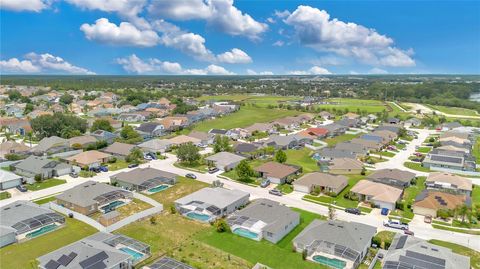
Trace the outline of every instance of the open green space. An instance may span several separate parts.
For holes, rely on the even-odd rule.
[[[472,204],[477,205],[475,204],[479,204],[480,206],[480,186],[478,185],[473,185],[472,194]]]
[[[20,243],[13,244],[0,249],[0,268],[23,268],[21,269],[37,268],[35,259],[52,251],[74,242],[97,232],[97,230],[87,224],[75,219],[67,218],[65,226],[59,229],[30,240]]]
[[[329,147],[331,147],[339,143],[349,141],[359,136],[361,134],[344,134],[342,135],[336,136],[331,138],[327,138],[323,140],[323,141],[327,143]]]
[[[317,171],[321,170],[320,169],[315,160],[311,158],[311,156],[314,152],[312,150],[305,147],[304,148],[297,150],[293,149],[287,150],[285,152],[287,156],[287,160],[286,163],[289,164],[300,166],[303,168],[303,173],[307,173]]]
[[[422,172],[430,172],[430,169],[426,167],[423,167],[421,163],[411,162],[405,162],[404,165],[406,167],[410,169],[411,169]]]
[[[61,179],[51,178],[52,179],[47,179],[40,182],[36,182],[32,184],[28,184],[27,183],[26,188],[31,191],[35,191],[48,188],[66,183],[66,180]]]
[[[293,209],[301,214],[301,223],[295,229],[277,244],[273,244],[267,241],[263,240],[259,242],[252,240],[230,233],[218,233],[212,229],[205,233],[200,233],[195,237],[199,240],[207,244],[236,256],[243,258],[253,264],[258,262],[272,268],[279,269],[306,268],[304,269],[317,268],[325,268],[324,266],[311,262],[303,260],[301,253],[292,252],[292,239],[312,221],[317,218],[324,219],[324,217],[316,214],[297,209]]]
[[[290,184],[288,184],[284,183],[286,184],[277,185],[276,189],[280,190],[282,193],[287,194],[293,192],[293,186]]]
[[[0,200],[7,199],[11,197],[10,193],[6,191],[2,191],[4,192],[0,192]]]
[[[149,197],[163,204],[163,206],[167,211],[175,200],[179,198],[187,195],[203,188],[209,186],[208,184],[200,181],[183,177],[179,177],[177,183],[169,188],[151,195]]]
[[[174,166],[184,169],[193,171],[201,173],[206,173],[208,169],[207,165],[199,161],[192,163],[182,162],[178,162],[174,163]]]
[[[261,95],[220,95],[216,96],[214,95],[212,96],[202,96],[196,99],[202,101],[212,100],[221,101],[227,101],[242,102],[262,107],[266,107],[270,105],[276,106],[283,102],[302,99],[298,95],[297,97],[293,96],[283,96]]]
[[[470,264],[472,268],[479,269],[480,267],[480,252],[474,250],[460,245],[444,241],[432,239],[428,241],[433,244],[451,249],[453,252],[458,254],[463,255],[470,257]]]
[[[448,114],[454,115],[471,116],[479,116],[479,114],[474,110],[464,108],[456,107],[451,107],[436,105],[427,105],[430,107],[441,112]]]
[[[472,155],[476,158],[476,162],[479,163],[480,163],[480,137],[477,137],[477,138],[472,150]]]
[[[208,131],[215,128],[218,129],[228,129],[240,127],[246,127],[255,123],[259,123],[268,122],[272,121],[276,119],[300,114],[300,112],[291,110],[277,109],[272,109],[249,106],[243,106],[240,110],[229,115],[218,118],[211,120],[204,121],[195,126],[193,130],[202,131]]]
[[[320,108],[325,109],[333,111],[334,109],[337,110],[353,112],[356,113],[360,111],[360,113],[373,113],[382,112],[388,109],[383,102],[378,100],[365,100],[361,99],[341,98],[334,98],[326,100],[332,104],[325,104],[315,106]]]

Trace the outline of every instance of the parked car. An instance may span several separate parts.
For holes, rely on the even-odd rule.
[[[390,211],[386,208],[382,208],[381,213],[381,215],[383,215],[387,216],[389,212]]]
[[[98,167],[91,167],[89,170],[94,172],[97,173],[101,172],[100,168]]]
[[[133,164],[129,164],[128,167],[129,168],[134,168],[139,166],[139,164],[137,163],[131,163]]]
[[[385,220],[383,223],[384,226],[387,227],[395,228],[396,229],[407,230],[409,229],[409,225],[400,221],[395,219],[390,219],[392,220]]]
[[[281,196],[283,195],[281,191],[277,189],[271,189],[270,191],[269,189],[269,194],[275,195],[277,196]]]
[[[269,179],[265,179],[261,182],[260,186],[263,188],[265,188],[270,185],[270,181]]]
[[[149,160],[149,161],[154,159],[150,156],[151,155],[145,154],[144,157],[145,160]]]
[[[73,178],[78,178],[79,174],[78,176],[78,173],[74,172],[71,172],[69,175]]]
[[[210,169],[209,167],[208,173],[212,174],[219,171],[219,169],[215,167],[211,167]]]
[[[101,172],[108,172],[109,171],[107,166],[100,166],[99,168]]]
[[[193,179],[196,179],[197,178],[196,175],[195,175],[192,173],[187,173],[185,176],[185,177]]]
[[[404,234],[414,236],[414,232],[409,230],[404,230]]]
[[[428,215],[427,214],[424,218],[424,222],[427,223],[432,223],[432,216]]]
[[[359,215],[361,215],[361,211],[357,208],[345,208],[345,212],[352,214]]]
[[[16,190],[19,190],[21,192],[27,192],[28,191],[26,187],[23,185],[19,185],[15,187],[18,189]]]

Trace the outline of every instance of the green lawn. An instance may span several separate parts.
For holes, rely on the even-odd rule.
[[[279,269],[306,268],[304,269],[317,268],[325,268],[324,266],[312,262],[304,261],[301,254],[292,251],[292,239],[312,221],[317,218],[325,219],[324,217],[305,211],[294,209],[301,214],[301,223],[289,234],[277,244],[273,244],[267,241],[263,240],[259,242],[252,240],[230,233],[217,233],[212,229],[206,233],[198,234],[197,239],[214,247],[242,258],[253,264],[259,262],[272,268]]]
[[[430,107],[444,113],[454,115],[474,116],[479,116],[479,114],[474,110],[464,108],[456,107],[451,107],[436,105],[427,105]]]
[[[476,162],[479,163],[480,163],[480,137],[478,137],[473,147],[472,151],[472,155],[476,157]]]
[[[55,196],[51,196],[51,197],[44,198],[32,201],[35,203],[38,204],[42,205],[40,204],[45,204],[56,200]]]
[[[320,169],[315,160],[310,157],[313,153],[313,151],[307,148],[303,148],[299,150],[290,149],[292,150],[286,150],[285,152],[287,156],[287,160],[286,163],[294,165],[302,166],[304,174],[305,173],[307,173],[315,171],[319,171]]]
[[[412,185],[405,189],[403,195],[403,201],[405,201],[404,208],[403,212],[397,209],[394,211],[390,212],[390,215],[395,216],[404,217],[402,218],[412,219],[414,215],[411,206],[414,202],[417,195],[422,192],[425,188],[425,183],[426,177],[421,176],[417,178],[416,183],[415,185]],[[410,209],[409,207],[410,204]]]
[[[163,204],[164,208],[168,210],[175,200],[208,186],[209,184],[199,181],[193,179],[189,179],[184,177],[179,177],[177,183],[173,186],[169,188],[151,195],[149,196],[153,199]]]
[[[390,158],[395,156],[395,153],[386,151],[382,151],[380,152],[374,152],[373,154],[381,155],[382,156],[386,157],[390,157]]]
[[[2,191],[4,192],[0,192],[0,200],[7,199],[11,197],[10,193],[6,191]]]
[[[432,226],[433,228],[443,230],[455,232],[469,234],[476,235],[480,235],[480,231],[473,230],[457,229],[459,228],[450,227],[446,227],[438,225],[432,224]]]
[[[480,268],[480,252],[471,249],[460,245],[444,241],[431,239],[433,240],[429,240],[429,242],[433,244],[451,249],[453,252],[462,255],[469,256],[470,258],[470,264],[473,268],[478,269]]]
[[[386,249],[387,246],[385,245],[390,245],[396,233],[391,231],[379,231],[375,236],[375,238],[377,238],[380,240],[381,244],[379,247],[385,249]]]
[[[127,168],[128,167],[128,163],[125,160],[117,159],[115,163],[109,163],[108,166],[109,171],[115,171],[121,169]]]
[[[428,153],[433,149],[430,147],[420,147],[415,151],[422,153]]]
[[[339,143],[349,141],[359,136],[361,134],[343,134],[343,135],[332,137],[334,138],[327,138],[323,140],[323,141],[327,143],[329,147],[331,147]]]
[[[421,163],[411,162],[405,162],[404,165],[406,167],[417,171],[426,172],[430,172],[430,169],[425,167],[423,167]]]
[[[66,218],[66,225],[62,228],[44,235],[38,237],[21,243],[10,245],[0,249],[0,268],[23,268],[21,269],[38,268],[35,265],[35,259],[52,251],[81,239],[98,231],[90,226],[78,220],[74,219]]]
[[[287,96],[273,96],[269,95],[265,96],[249,95],[221,95],[217,96],[202,96],[196,99],[202,101],[210,100],[227,101],[231,101],[244,102],[250,104],[254,104],[261,107],[266,107],[270,105],[277,106],[281,102],[301,99],[301,97]]]
[[[326,100],[337,104],[319,105],[315,106],[324,109],[332,110],[334,109],[343,111],[347,109],[351,112],[357,113],[359,109],[361,113],[362,112],[371,113],[381,112],[387,109],[384,103],[380,101],[376,100],[350,99],[352,98],[334,98]]]
[[[32,184],[28,184],[27,183],[26,188],[31,191],[35,191],[48,188],[66,183],[66,180],[53,178],[51,179],[44,180],[40,182],[36,182]]]
[[[213,128],[222,129],[229,129],[239,127],[246,127],[255,123],[268,122],[272,121],[276,119],[288,116],[292,116],[300,114],[300,112],[291,110],[275,109],[271,109],[248,106],[243,106],[240,110],[229,115],[211,120],[204,121],[195,126],[193,130],[202,131],[208,131]]]
[[[473,185],[472,194],[472,202],[475,206],[475,204],[480,204],[480,186],[476,185]]]
[[[174,162],[174,166],[185,169],[195,171],[195,172],[206,173],[208,169],[207,165],[203,164],[199,162],[192,163],[192,164],[180,162],[176,162],[175,164]]]
[[[277,185],[276,189],[280,190],[282,193],[287,194],[293,192],[293,186],[290,184],[280,184],[282,185]]]

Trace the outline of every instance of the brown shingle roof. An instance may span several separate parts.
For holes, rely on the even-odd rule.
[[[265,173],[269,176],[277,178],[284,178],[292,174],[296,173],[299,169],[299,168],[288,165],[283,164],[276,162],[267,162],[254,169],[255,171]]]
[[[428,193],[424,198],[414,203],[414,206],[428,208],[436,210],[441,209],[455,209],[456,207],[465,203],[466,197],[463,195],[456,195],[448,193],[443,192],[433,191]],[[440,203],[443,202],[443,204]]]

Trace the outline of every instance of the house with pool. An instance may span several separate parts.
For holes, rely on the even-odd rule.
[[[325,221],[317,219],[309,224],[303,231],[294,238],[293,245],[297,252],[302,252],[306,251],[307,256],[307,260],[325,265],[333,268],[342,269],[354,269],[358,267],[366,255],[372,239],[376,232],[376,227],[370,226],[362,223],[339,221]]]
[[[114,185],[133,191],[144,192],[148,194],[156,193],[166,189],[175,184],[177,180],[178,175],[176,174],[160,170],[148,167],[146,168],[138,168],[125,172],[121,172],[110,177],[110,182]]]
[[[228,223],[232,232],[238,235],[258,241],[264,239],[275,244],[294,229],[300,223],[300,214],[294,211],[288,207],[277,202],[267,199],[257,199],[246,207],[232,214],[227,220]]]
[[[38,268],[45,269],[87,268],[118,269],[132,269],[137,264],[150,256],[150,246],[144,243],[121,234],[113,234],[102,232],[97,233],[68,245],[37,258],[38,264]]]
[[[80,213],[84,215],[90,215],[99,211],[104,214],[110,212],[123,205],[127,204],[132,201],[133,195],[132,193],[123,189],[103,183],[92,181],[88,181],[78,185],[56,196],[56,203],[61,206]]]
[[[4,206],[0,208],[0,247],[37,237],[61,227],[65,224],[65,217],[46,207],[43,207],[29,201],[21,200]]]
[[[232,190],[219,187],[215,187],[213,188],[207,187],[183,197],[175,201],[175,206],[178,212],[187,217],[196,220],[204,222],[210,222],[214,221],[218,218],[226,216],[246,205],[249,201],[250,194],[246,192],[238,190]]]

